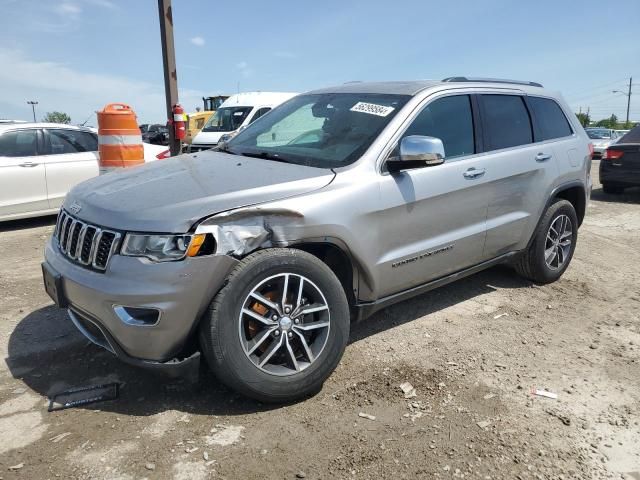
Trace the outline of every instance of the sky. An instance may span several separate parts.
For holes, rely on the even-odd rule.
[[[173,0],[174,34],[180,100],[188,113],[202,104],[201,96],[261,90],[301,92],[351,81],[433,79],[460,75],[531,80],[561,92],[575,111],[590,109],[592,120],[615,115],[625,119],[627,97],[612,90],[627,90],[630,76],[634,76],[630,119],[640,121],[640,0],[592,1],[445,0],[321,0],[245,0],[239,1]],[[75,123],[96,124],[95,111],[112,102],[126,102],[135,109],[140,123],[166,121],[157,0],[0,0],[0,118],[32,120],[30,101],[38,101],[36,114],[39,121],[48,111],[66,111]]]

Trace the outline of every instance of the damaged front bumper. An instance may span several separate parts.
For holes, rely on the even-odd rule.
[[[114,255],[106,272],[102,273],[93,271],[73,263],[60,253],[57,246],[49,240],[45,250],[45,263],[60,276],[60,283],[72,321],[87,338],[110,351],[129,363],[145,366],[157,366],[175,363],[197,325],[199,319],[214,296],[220,289],[237,260],[224,254],[191,258],[175,262],[155,263],[143,258]]]

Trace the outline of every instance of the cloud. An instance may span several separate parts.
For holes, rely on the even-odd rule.
[[[85,0],[87,3],[106,8],[114,9],[118,7],[111,1],[109,0]]]
[[[62,15],[69,15],[76,16],[80,14],[82,10],[80,6],[74,3],[68,2],[64,2],[54,7],[56,12]]]
[[[253,70],[246,61],[241,61],[236,64],[236,67],[239,71],[240,69],[240,73],[244,78],[248,78],[252,76],[254,72]]]
[[[201,47],[205,45],[205,40],[204,38],[200,36],[197,36],[190,39],[190,42],[194,45]]]
[[[0,97],[0,117],[29,120],[31,112],[25,101],[30,100],[38,101],[37,116],[42,117],[46,112],[56,110],[68,113],[72,119],[72,123],[81,123],[93,112],[100,109],[108,103],[121,102],[130,104],[136,112],[140,123],[153,122],[164,122],[166,115],[164,89],[162,85],[136,80],[112,74],[99,74],[80,71],[59,63],[30,59],[21,52],[0,47],[0,65],[11,65],[11,69],[0,69],[0,91],[11,92],[11,95]],[[182,88],[179,93],[180,101],[187,111],[191,111],[202,103],[203,92]],[[95,124],[95,116],[89,123]]]
[[[81,24],[82,19],[85,15],[85,7],[97,7],[101,8],[114,9],[119,8],[110,0],[63,0],[58,3],[51,2],[44,8],[36,8],[24,11],[26,27],[39,33],[64,34],[76,30]]]

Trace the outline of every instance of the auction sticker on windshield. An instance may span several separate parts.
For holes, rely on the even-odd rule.
[[[379,105],[370,103],[362,102],[358,102],[349,110],[356,112],[366,113],[383,117],[385,117],[391,113],[394,109],[394,107]]]

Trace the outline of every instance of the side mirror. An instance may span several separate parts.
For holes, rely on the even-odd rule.
[[[388,160],[387,166],[390,171],[399,171],[407,169],[420,168],[442,164],[445,160],[445,152],[443,144],[439,138],[427,136],[412,135],[403,138],[400,143],[399,156]]]

